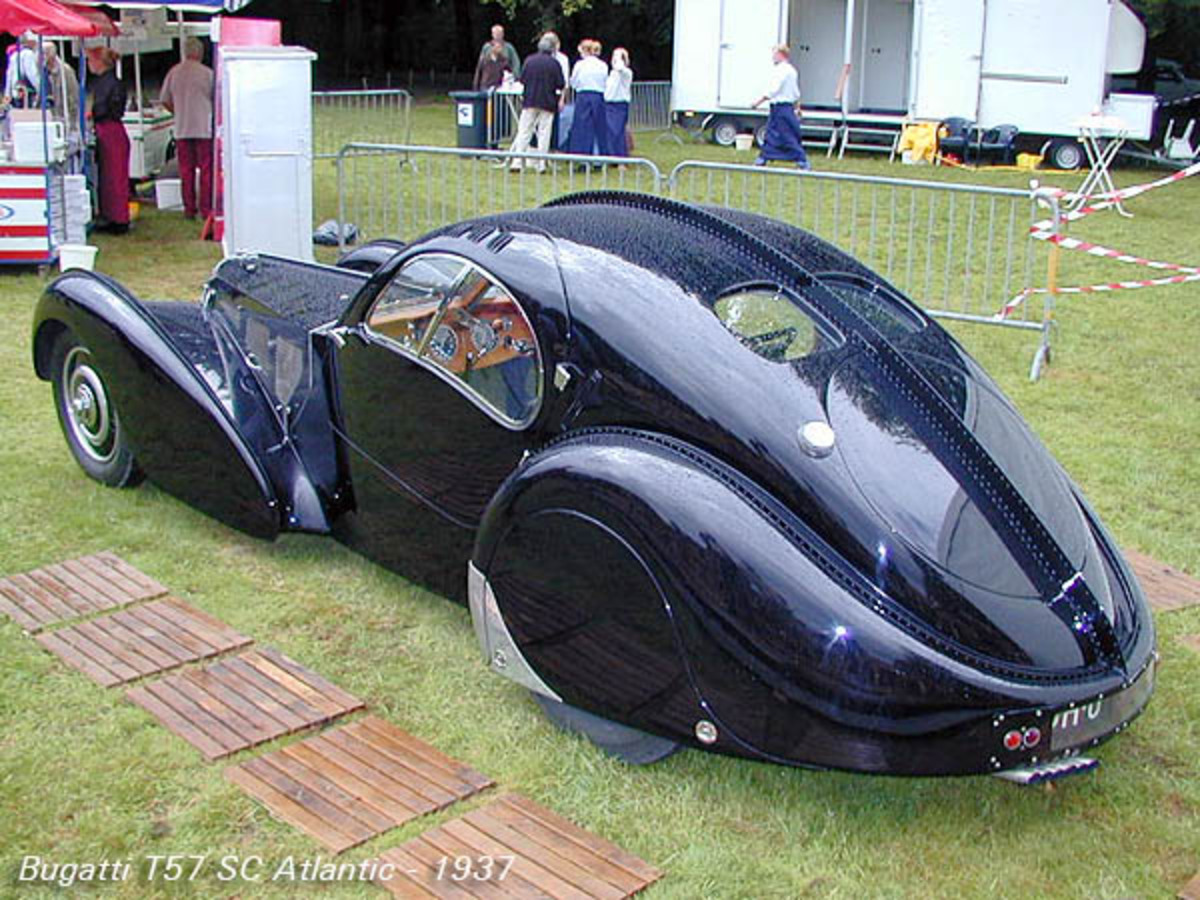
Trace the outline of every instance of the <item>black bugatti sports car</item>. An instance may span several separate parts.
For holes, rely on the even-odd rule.
[[[651,761],[683,745],[776,763],[906,775],[1003,773],[1024,781],[1093,766],[1080,754],[1124,728],[1147,704],[1153,685],[1155,631],[1143,594],[1103,523],[991,379],[935,321],[857,261],[801,230],[759,216],[619,192],[572,195],[542,208],[457,223],[415,241],[362,247],[333,267],[261,255],[236,255],[218,265],[199,303],[140,301],[108,277],[71,270],[49,285],[37,308],[32,345],[37,374],[50,381],[67,445],[88,475],[110,485],[134,484],[141,476],[234,527],[267,539],[286,529],[331,534],[375,560],[468,605],[489,667],[529,689],[553,719],[630,761]]]

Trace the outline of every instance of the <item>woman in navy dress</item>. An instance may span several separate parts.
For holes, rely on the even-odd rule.
[[[594,147],[600,155],[608,155],[607,129],[604,96],[608,74],[608,65],[600,58],[601,42],[586,38],[579,46],[581,57],[573,69],[570,84],[575,93],[575,107],[568,148],[570,153],[592,155]]]
[[[627,50],[621,46],[613,50],[611,67],[608,74],[604,96],[606,113],[606,129],[608,137],[608,155],[623,157],[628,155],[625,134],[629,113],[633,75]]]
[[[800,98],[798,75],[789,58],[790,52],[787,45],[778,45],[772,49],[773,69],[767,92],[752,105],[754,109],[766,102],[770,103],[766,134],[760,154],[754,165],[764,166],[769,160],[782,160],[795,162],[799,169],[809,169],[810,165],[801,141],[801,126],[797,114]]]

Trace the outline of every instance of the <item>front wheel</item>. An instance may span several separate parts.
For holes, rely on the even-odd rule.
[[[127,444],[117,411],[102,374],[94,362],[91,351],[79,342],[73,333],[65,331],[56,338],[52,354],[52,383],[57,415],[69,448],[76,461],[91,478],[112,487],[131,486],[141,480],[141,473]]]
[[[739,131],[738,123],[731,119],[727,119],[723,118],[718,120],[712,127],[712,136],[715,143],[720,146],[725,147],[733,146]]]
[[[1064,170],[1073,170],[1079,168],[1083,165],[1085,155],[1082,145],[1076,140],[1057,140],[1050,145],[1049,152],[1050,161],[1056,168]]]

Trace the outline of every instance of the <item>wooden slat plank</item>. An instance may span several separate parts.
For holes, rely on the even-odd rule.
[[[92,626],[106,632],[111,639],[133,650],[151,662],[153,672],[162,672],[176,667],[187,660],[181,660],[160,647],[157,638],[162,637],[151,632],[142,633],[132,630],[126,625],[127,619],[122,618],[122,612],[112,615],[100,616],[90,621]]]
[[[265,805],[278,818],[314,836],[325,846],[339,852],[356,845],[355,839],[330,826],[286,793],[279,790],[243,766],[234,766],[225,770],[225,777]]]
[[[140,677],[140,672],[118,656],[114,655],[104,644],[93,639],[91,635],[80,631],[77,627],[62,629],[56,632],[57,636],[80,652],[89,657],[107,670],[120,681],[129,681]]]
[[[263,646],[260,650],[261,655],[336,703],[343,707],[358,708],[363,705],[359,699],[338,687],[311,670],[299,664],[273,648]]]
[[[440,808],[449,805],[459,798],[458,794],[424,777],[423,773],[401,760],[386,754],[381,754],[377,748],[348,733],[344,727],[325,733],[325,737],[339,748],[361,760],[369,761],[369,765],[387,775],[395,781],[405,785],[413,791],[435,803]]]
[[[327,826],[346,836],[355,844],[364,842],[374,836],[376,832],[329,801],[323,796],[272,765],[266,758],[255,758],[246,761],[241,767],[319,817]],[[346,846],[330,845],[337,852],[341,852]]]
[[[106,607],[97,602],[95,589],[58,563],[41,567],[44,572],[72,589],[76,595],[86,601],[89,613],[100,611]]]
[[[517,871],[517,859],[512,860],[512,866],[506,865],[507,859],[492,859],[491,878],[470,878],[471,889],[476,891],[476,884],[485,890],[479,895],[518,900],[545,900],[553,895],[536,887]],[[431,828],[414,839],[432,847],[446,862],[443,877],[454,876],[456,860],[465,858],[473,861],[471,866],[480,866],[480,851],[466,844],[444,828]],[[480,868],[474,870],[473,874],[486,875],[485,871]],[[460,884],[468,882],[464,877]],[[503,872],[504,878],[498,877]]]
[[[553,829],[605,859],[619,866],[629,873],[649,883],[663,877],[660,870],[608,840],[581,828],[573,822],[519,794],[507,794],[496,801],[500,818],[509,818],[503,807],[507,806],[536,820],[543,825]]]
[[[30,579],[44,588],[60,597],[74,612],[75,616],[92,614],[96,608],[89,598],[50,572],[45,566],[31,571],[27,574]]]
[[[196,660],[198,655],[176,641],[172,634],[167,634],[138,615],[141,610],[153,608],[154,602],[144,607],[133,607],[107,616],[101,617],[118,626],[126,632],[147,643],[152,644],[157,651],[177,665]],[[164,663],[164,669],[170,667]]]
[[[144,592],[143,597],[150,598],[168,593],[168,589],[152,577],[141,571],[110,551],[102,551],[95,554],[95,557],[105,562],[122,573],[125,577],[141,585]]]
[[[223,721],[215,717],[203,706],[175,686],[176,676],[162,680],[148,683],[144,688],[160,701],[172,709],[195,729],[205,734],[222,748],[221,752],[209,757],[216,758],[234,753],[246,747],[246,742],[244,737],[232,729]]]
[[[1186,647],[1200,654],[1200,635],[1188,635],[1180,638],[1181,643]]]
[[[439,881],[436,876],[443,854],[435,847],[426,843],[419,837],[403,844],[403,850],[421,866],[431,871],[438,897],[459,897],[476,898],[497,896],[496,889],[478,885],[465,881],[457,881],[444,876]]]
[[[472,857],[489,856],[499,861],[502,857],[516,856],[510,873],[520,876],[522,880],[549,896],[558,900],[587,900],[587,894],[546,866],[542,860],[524,856],[461,818],[453,818],[441,827],[433,829],[421,837],[441,831],[451,835],[472,851]]]
[[[232,745],[237,751],[252,746],[265,740],[262,732],[254,722],[249,720],[223,699],[209,692],[207,688],[189,677],[191,673],[185,672],[156,683],[161,686],[168,685],[206,713],[223,727],[237,736]]]
[[[590,864],[593,859],[582,852],[576,855],[565,855],[550,848],[494,817],[491,813],[493,804],[463,816],[454,828],[465,834],[462,825],[468,825],[508,848],[509,852],[533,862],[570,884],[584,895],[605,900],[620,900],[628,895],[630,891],[617,886],[594,872]],[[450,830],[451,823],[446,823],[445,827]]]
[[[141,707],[156,718],[165,728],[194,746],[210,760],[226,755],[230,752],[225,745],[217,741],[199,728],[169,705],[153,694],[143,685],[127,690],[125,695],[128,700]]]
[[[40,601],[39,597],[15,582],[15,577],[10,577],[5,579],[2,591],[10,600],[24,611],[27,617],[35,623],[34,631],[59,620],[54,612]]]
[[[1141,585],[1151,606],[1158,611],[1172,611],[1200,604],[1200,581],[1169,565],[1139,552],[1126,550],[1125,557]]]
[[[281,685],[268,678],[250,664],[244,654],[223,660],[218,665],[229,668],[243,680],[274,699],[296,716],[301,717],[307,724],[318,724],[326,720],[326,713],[310,705],[302,698],[288,691]]]
[[[469,793],[475,790],[474,786],[423,757],[415,754],[405,747],[396,743],[390,735],[383,734],[380,730],[367,727],[362,720],[346,726],[344,730],[355,738],[372,747],[375,751],[392,759],[419,774],[423,779],[457,795],[465,791]]]
[[[137,581],[127,576],[121,567],[115,566],[93,554],[79,558],[77,562],[94,573],[128,602],[146,598],[148,594],[145,587]]]
[[[93,620],[60,630],[64,635],[70,634],[99,646],[134,672],[134,677],[140,677],[160,670],[159,666],[151,659],[136,648],[112,637],[105,628],[101,627]]]
[[[205,671],[217,678],[262,711],[285,727],[288,733],[307,728],[317,715],[313,710],[313,715],[307,716],[300,715],[261,690],[250,682],[240,677],[232,667],[221,661],[205,667]]]
[[[137,606],[121,611],[126,615],[160,634],[169,634],[172,641],[186,652],[186,659],[190,661],[203,658],[210,654],[212,648],[207,643],[196,639],[191,633],[176,628],[170,619],[164,617],[157,602],[141,606]]]
[[[209,696],[215,704],[220,704],[227,712],[221,715],[223,721],[227,721],[253,745],[289,733],[291,729],[242,696],[228,683],[216,676],[210,671],[202,668],[185,672],[179,678]],[[217,714],[215,705],[210,710]]]
[[[356,801],[385,817],[389,823],[388,828],[403,824],[420,814],[389,794],[380,784],[374,784],[341,765],[338,760],[322,752],[323,747],[312,738],[286,747],[279,751],[282,755],[290,757],[310,768],[319,771],[340,788],[355,797]]]
[[[35,632],[41,630],[43,626],[43,622],[31,614],[15,601],[11,595],[0,586],[0,611],[6,614],[26,632]]]
[[[84,674],[100,685],[107,687],[119,684],[121,679],[62,639],[57,632],[37,635],[35,639],[46,649],[66,663]]]
[[[444,885],[436,880],[436,870],[431,869],[410,855],[402,848],[392,848],[381,854],[380,859],[396,866],[395,876],[387,881],[377,878],[374,882],[402,900],[425,900],[425,898],[448,898],[452,900],[470,896],[460,891],[456,894],[443,891]]]
[[[34,597],[41,606],[52,614],[54,621],[62,621],[75,618],[79,615],[75,608],[70,605],[56,592],[51,590],[28,574],[23,573],[11,576],[9,580],[11,584],[25,591],[27,595]]]
[[[369,731],[391,745],[428,762],[444,771],[457,782],[479,790],[493,786],[494,782],[491,778],[452,758],[414,736],[375,716],[367,716],[354,723],[361,729]]]
[[[331,718],[362,707],[362,703],[351,697],[352,703],[346,704],[339,702],[305,682],[262,654],[263,648],[241,655],[248,663],[269,679],[279,684],[289,691],[300,696],[309,704]]]
[[[1200,900],[1200,873],[1197,873],[1181,890],[1178,895],[1179,900]]]
[[[82,562],[81,559],[63,561],[60,565],[89,587],[93,592],[90,596],[99,608],[106,609],[127,605],[132,599],[105,580],[102,574],[96,572]]]
[[[177,629],[188,632],[211,648],[210,654],[226,650],[247,643],[248,638],[224,624],[203,614],[198,610],[185,604],[174,598],[167,598],[157,602],[156,609],[162,616],[173,623]]]
[[[279,751],[259,757],[262,762],[273,767],[289,777],[368,830],[374,835],[382,833],[394,827],[394,822],[390,817],[376,810],[369,804],[362,802],[355,794],[344,789],[324,773],[324,767],[319,763],[314,766],[309,764],[300,756]]]
[[[402,821],[407,821],[420,815],[440,809],[445,805],[413,791],[404,783],[384,770],[374,767],[347,751],[329,738],[331,732],[316,735],[302,743],[312,747],[332,763],[359,779],[370,783],[396,804],[396,812],[399,817],[407,809],[407,815]]]

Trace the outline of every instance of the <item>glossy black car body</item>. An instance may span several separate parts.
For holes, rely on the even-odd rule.
[[[49,287],[36,313],[33,356],[40,376],[55,379],[56,346],[85,345],[104,381],[136,464],[156,483],[233,526],[268,539],[285,528],[331,533],[383,563],[469,604],[489,665],[551,701],[678,743],[774,762],[901,774],[964,774],[1016,769],[1076,754],[1122,728],[1144,708],[1152,686],[1155,631],[1141,591],[1104,526],[993,382],[944,330],[856,261],[802,231],[760,217],[625,194],[594,194],[442,229],[405,248],[366,249],[348,261],[373,275],[266,257],[236,257],[218,266],[202,304],[141,303],[104,276],[68,272]]]

